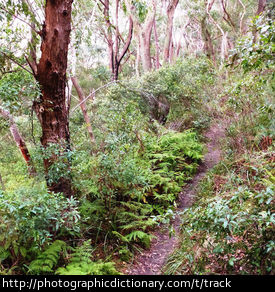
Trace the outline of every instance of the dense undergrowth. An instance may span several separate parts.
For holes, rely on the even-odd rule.
[[[241,42],[235,53],[239,61],[219,71],[204,57],[188,58],[137,78],[123,80],[103,89],[88,106],[96,142],[89,141],[83,116],[79,108],[70,113],[71,150],[59,158],[49,171],[48,180],[56,180],[68,176],[73,180],[74,196],[70,198],[48,192],[44,179],[43,157],[61,153],[54,145],[48,148],[46,154],[38,144],[39,130],[38,121],[29,122],[31,113],[23,110],[16,122],[27,141],[37,173],[36,177],[30,177],[26,167],[15,145],[11,148],[12,138],[7,134],[8,124],[1,120],[0,171],[2,179],[0,194],[0,274],[117,274],[117,268],[132,258],[134,253],[141,248],[148,248],[153,237],[151,231],[158,225],[170,222],[173,217],[178,195],[195,173],[203,157],[203,132],[214,118],[222,116],[229,121],[226,138],[223,142],[225,159],[201,182],[197,203],[183,213],[182,238],[181,246],[170,258],[166,267],[166,273],[271,273],[274,250],[273,228],[274,224],[274,204],[273,195],[274,173],[273,131],[272,116],[273,111],[272,98],[274,91],[274,27],[271,21],[258,20],[259,35],[256,42],[246,39]],[[0,79],[0,92],[7,85],[12,95],[13,81]],[[90,72],[82,71],[82,86],[89,86]],[[25,76],[16,73],[15,79],[31,81]],[[71,163],[70,172],[66,167],[68,159]],[[15,98],[13,106],[20,108]],[[94,83],[101,84],[101,79]]]
[[[129,261],[137,249],[149,247],[152,238],[151,231],[159,224],[169,222],[172,217],[178,195],[182,188],[194,175],[203,156],[203,146],[200,140],[201,134],[212,116],[204,105],[210,97],[207,93],[207,86],[212,85],[215,78],[214,71],[207,59],[189,59],[146,75],[140,79],[132,79],[115,84],[102,91],[93,104],[89,106],[96,141],[91,144],[86,132],[83,117],[79,109],[71,113],[72,149],[63,155],[59,155],[59,160],[50,168],[47,179],[52,181],[67,176],[72,177],[75,193],[74,197],[66,198],[48,192],[44,181],[43,158],[50,157],[52,153],[61,153],[53,144],[45,153],[38,144],[28,143],[37,175],[30,178],[26,167],[15,147],[9,147],[10,155],[1,157],[0,170],[4,185],[0,197],[1,247],[0,252],[1,274],[112,274],[117,273],[112,260],[120,261]],[[29,141],[35,141],[40,136],[36,119],[29,125],[28,117],[23,115],[15,121]],[[70,173],[64,166],[69,158],[71,162]],[[10,142],[8,134],[1,147]],[[3,132],[8,130],[8,125],[4,123]],[[13,166],[13,173],[9,170]]]
[[[239,57],[238,63],[242,70],[236,69],[231,74],[225,84],[224,90],[220,96],[220,109],[224,120],[227,120],[226,137],[223,142],[224,158],[206,177],[201,183],[198,192],[198,198],[194,205],[183,213],[182,218],[181,245],[168,260],[166,267],[166,274],[274,274],[274,266],[274,147],[273,143],[274,137],[274,77],[274,23],[259,18],[255,20],[260,34],[258,40],[254,43],[251,37],[243,40],[236,52]]]

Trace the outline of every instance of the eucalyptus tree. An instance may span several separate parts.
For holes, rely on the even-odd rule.
[[[18,19],[31,28],[30,47],[28,54],[24,54],[34,77],[38,83],[40,90],[39,98],[33,102],[33,107],[41,125],[42,131],[41,143],[45,151],[49,150],[51,145],[55,145],[58,150],[53,153],[44,156],[44,164],[48,187],[50,191],[57,192],[61,192],[68,196],[72,195],[71,179],[69,173],[70,162],[68,158],[70,149],[70,142],[69,121],[68,117],[69,111],[69,106],[66,99],[67,67],[68,46],[70,41],[72,6],[74,0],[59,0],[33,1],[29,0],[15,1],[10,0],[6,3],[1,2],[0,8],[2,13]],[[49,172],[54,173],[56,165],[59,161],[62,156],[62,166],[68,170],[65,175],[59,173],[49,179]],[[40,53],[35,50],[40,42]],[[42,10],[35,10],[34,7],[40,8]]]
[[[166,34],[164,46],[164,53],[163,51],[164,57],[164,62],[168,63],[171,55],[171,44],[173,29],[173,23],[175,11],[178,5],[179,1],[180,0],[169,0],[167,7],[167,21]]]
[[[156,10],[157,4],[155,0],[151,0],[149,4],[143,1],[135,1],[125,0],[125,6],[126,4],[128,14],[130,15],[133,21],[135,34],[138,41],[138,54],[140,57],[144,72],[152,71],[151,43],[151,39],[154,22],[156,14]]]
[[[103,17],[103,21],[105,24],[105,30],[103,27],[102,30],[105,41],[108,46],[108,53],[109,67],[112,74],[112,79],[117,81],[119,73],[122,60],[125,56],[130,46],[133,34],[133,21],[131,15],[128,18],[128,35],[125,41],[120,31],[119,24],[121,22],[120,13],[119,14],[121,1],[117,0],[114,1],[114,6],[111,6],[110,0],[104,0],[99,2],[99,8],[101,12]],[[112,7],[114,10],[114,19],[112,22],[112,14],[109,12]],[[123,43],[122,49],[120,51],[120,44]]]

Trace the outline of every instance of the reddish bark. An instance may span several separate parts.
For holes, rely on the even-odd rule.
[[[36,173],[36,172],[29,152],[25,142],[16,125],[14,121],[13,117],[8,111],[1,108],[0,109],[0,114],[4,119],[8,120],[10,128],[10,131],[16,144],[18,147],[28,167],[29,174],[32,176],[37,174]]]
[[[68,115],[68,108],[66,104],[66,93],[65,95],[68,47],[70,39],[71,25],[71,13],[73,0],[47,0],[45,8],[45,19],[42,30],[40,33],[42,38],[41,51],[41,58],[37,66],[37,73],[35,77],[39,84],[41,89],[41,94],[40,101],[34,103],[34,108],[36,112],[42,128],[42,133],[41,142],[43,147],[46,148],[51,144],[57,144],[64,153],[70,149],[70,139]],[[54,192],[62,192],[67,196],[72,195],[71,182],[70,177],[59,177],[55,182],[48,182],[48,189]],[[46,172],[46,177],[50,167],[57,161],[58,157],[53,155],[50,159],[44,159],[44,164]]]
[[[156,53],[156,58],[155,56],[156,60],[156,69],[159,69],[160,67],[160,52],[159,39],[157,31],[156,22],[156,20],[154,20],[153,28],[154,28],[155,45]]]

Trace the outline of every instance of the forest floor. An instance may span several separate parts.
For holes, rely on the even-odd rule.
[[[132,263],[127,266],[123,273],[130,275],[158,275],[162,274],[162,269],[165,264],[168,257],[174,250],[178,244],[178,236],[181,224],[180,213],[192,205],[196,196],[197,188],[200,182],[205,176],[209,170],[213,168],[221,159],[221,155],[222,153],[220,141],[225,135],[225,121],[218,120],[213,123],[205,134],[207,141],[206,148],[207,146],[207,152],[202,163],[199,167],[197,173],[193,178],[191,182],[186,185],[180,194],[177,204],[177,207],[175,219],[173,223],[174,234],[171,237],[169,230],[170,230],[166,225],[159,228],[153,233],[154,237],[152,241],[150,249],[142,251],[140,254],[137,254]]]

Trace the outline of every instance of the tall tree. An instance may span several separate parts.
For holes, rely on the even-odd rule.
[[[66,77],[67,63],[68,47],[70,39],[71,25],[71,16],[73,0],[46,0],[45,7],[45,20],[40,34],[42,39],[41,48],[41,57],[38,64],[34,60],[31,65],[34,75],[40,86],[41,91],[40,100],[34,102],[33,106],[41,124],[42,130],[41,143],[45,150],[52,144],[57,144],[62,155],[66,154],[70,149],[70,141],[69,122],[68,117],[69,109],[66,102]],[[71,178],[65,175],[60,177],[56,177],[55,180],[47,181],[49,189],[54,192],[62,192],[67,196],[72,195]],[[47,176],[50,169],[58,160],[58,155],[52,154],[51,156],[44,159],[45,172]],[[66,161],[67,166],[69,169],[69,161]]]
[[[105,1],[100,1],[103,6],[104,19],[106,26],[106,30],[104,34],[105,39],[108,45],[108,51],[109,67],[112,73],[112,79],[117,81],[120,70],[121,62],[128,50],[131,43],[132,38],[133,34],[133,21],[130,15],[129,20],[129,24],[128,35],[126,41],[123,40],[121,34],[119,30],[119,6],[120,0],[115,0],[115,24],[111,24],[110,7],[110,0],[103,0]],[[124,44],[122,49],[120,53],[120,44],[122,41]],[[113,36],[113,30],[115,30],[114,37]]]
[[[173,29],[173,23],[175,11],[177,6],[179,2],[179,0],[170,0],[168,4],[166,12],[167,12],[167,21],[166,32],[166,36],[164,44],[164,54],[163,58],[165,63],[169,62],[171,54],[171,45]]]
[[[151,50],[151,37],[155,18],[156,12],[156,1],[152,0],[151,5],[147,9],[147,14],[144,20],[141,20],[138,13],[137,8],[133,3],[133,2],[129,0],[125,0],[126,7],[132,19],[134,24],[134,28],[136,32],[136,36],[138,40],[139,48],[139,53],[141,60],[144,72],[150,71],[152,69]]]

